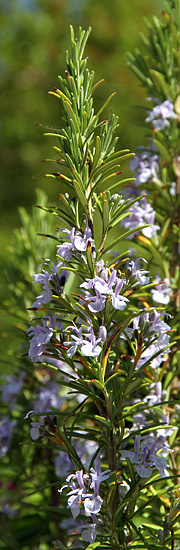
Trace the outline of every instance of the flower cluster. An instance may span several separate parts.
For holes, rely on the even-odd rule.
[[[157,154],[152,155],[148,150],[144,152],[140,154],[141,153],[136,153],[131,161],[130,160],[129,166],[132,171],[135,172],[136,177],[135,184],[138,186],[150,180],[157,180],[158,178],[159,162],[159,158]]]
[[[106,338],[106,328],[102,325],[99,330],[98,338],[95,337],[94,331],[92,325],[88,326],[87,327],[88,332],[82,334],[83,327],[78,328],[73,322],[73,325],[66,328],[66,330],[71,330],[75,332],[75,335],[71,334],[72,341],[68,341],[64,342],[65,345],[70,346],[67,352],[67,357],[72,357],[76,352],[79,347],[82,355],[92,357],[97,357],[101,353],[102,349],[99,343],[103,343]]]
[[[61,245],[57,247],[57,255],[61,258],[67,261],[74,255],[85,252],[89,242],[89,244],[93,242],[91,229],[89,227],[87,221],[86,222],[85,230],[84,232],[84,236],[81,231],[76,231],[74,226],[70,232],[68,229],[61,229],[58,234],[58,235],[62,232],[63,232],[69,236],[70,240],[70,242],[65,242]]]
[[[169,125],[169,120],[172,119],[177,119],[178,117],[174,110],[174,106],[171,100],[169,99],[165,100],[162,104],[158,98],[149,98],[149,100],[153,100],[156,104],[146,119],[146,122],[151,122],[156,130],[160,131],[162,130]]]
[[[137,407],[136,412],[133,416],[133,422],[132,431],[141,429],[147,427],[151,427],[151,425],[156,424],[163,423],[164,426],[157,428],[151,432],[149,432],[149,437],[154,438],[156,435],[156,439],[160,439],[163,444],[168,448],[167,438],[172,435],[176,427],[174,426],[169,427],[169,413],[167,414],[165,407],[163,412],[163,407],[160,408],[158,407],[162,401],[167,401],[167,391],[162,388],[162,382],[159,381],[150,385],[150,392],[144,397],[143,401],[146,408],[143,406],[141,401],[139,401],[140,404],[138,408],[138,399],[136,402]],[[171,419],[172,422],[172,416]]]
[[[144,365],[146,361],[150,361],[152,368],[157,368],[161,363],[163,359],[169,350],[168,348],[170,337],[167,333],[170,329],[170,326],[161,319],[161,315],[155,309],[153,312],[144,314],[136,317],[133,320],[133,328],[125,328],[124,334],[130,338],[134,337],[137,332],[141,331],[143,339],[143,348],[141,356],[137,363],[136,368],[137,369]],[[154,355],[158,355],[157,356],[153,358]],[[167,348],[164,351],[163,348]]]
[[[113,269],[110,275],[109,274],[108,268],[104,267],[100,273],[100,274],[91,279],[87,279],[80,286],[83,290],[88,305],[88,309],[92,312],[95,313],[99,312],[103,310],[106,302],[107,297],[110,297],[113,308],[119,310],[123,311],[125,308],[129,300],[121,293],[126,282],[126,280],[122,279],[117,276],[117,270]],[[88,291],[93,290],[93,294]]]
[[[128,229],[132,230],[133,228],[136,229],[135,233],[137,233],[137,227],[143,225],[148,224],[148,227],[145,227],[141,230],[144,236],[150,239],[155,235],[158,229],[160,229],[159,225],[155,224],[155,215],[156,215],[155,211],[152,207],[144,196],[142,199],[133,206],[130,214],[124,222],[124,226]]]
[[[168,474],[166,469],[167,467],[167,462],[162,454],[164,450],[164,444],[160,441],[155,441],[150,438],[150,439],[141,440],[141,435],[137,435],[139,436],[135,436],[134,443],[134,452],[125,450],[122,451],[122,458],[123,460],[127,458],[134,464],[135,464],[135,468],[139,476],[143,478],[143,477],[148,478],[151,476],[154,465],[159,472],[161,477],[166,477]]]
[[[48,315],[41,320],[41,323],[38,323],[35,327],[31,326],[27,331],[29,338],[30,338],[29,357],[32,361],[37,362],[46,362],[47,358],[47,345],[50,341],[52,337],[56,327],[60,332],[62,329],[62,322],[57,320],[57,315],[54,316]]]
[[[146,275],[150,272],[146,270],[141,269],[143,268],[137,269],[137,265],[139,261],[143,261],[145,263],[149,263],[145,259],[141,257],[136,259],[135,262],[132,260],[129,262],[128,269],[131,282],[132,283],[134,278],[136,284],[138,283],[142,285],[149,284],[149,277],[146,277]]]
[[[90,517],[93,522],[90,524],[86,524],[85,528],[82,532],[82,538],[87,542],[94,542],[96,535],[96,517],[100,510],[103,503],[103,500],[99,494],[99,490],[100,484],[104,481],[108,479],[111,470],[106,470],[101,473],[100,457],[95,462],[95,468],[90,468],[90,476],[84,474],[82,470],[68,476],[66,480],[67,484],[63,486],[60,490],[61,493],[64,488],[70,488],[68,495],[68,506],[72,513],[74,519],[79,515],[81,507],[84,506],[84,511],[86,515]]]
[[[159,275],[157,275],[154,280],[155,283],[158,283],[158,286],[157,286],[151,290],[152,296],[154,301],[162,304],[167,305],[170,301],[171,293],[170,282],[168,278],[166,277],[162,283],[161,279]]]
[[[43,290],[39,296],[38,296],[33,304],[32,308],[40,308],[44,304],[51,302],[53,294],[60,295],[67,279],[68,274],[67,270],[61,269],[61,275],[58,274],[58,270],[62,267],[62,263],[60,261],[56,266],[52,261],[52,267],[49,263],[50,270],[51,268],[51,273],[43,269],[41,274],[34,274],[33,278],[34,278],[33,284],[34,283],[42,284]],[[47,262],[51,261],[46,259],[46,265],[48,265]]]

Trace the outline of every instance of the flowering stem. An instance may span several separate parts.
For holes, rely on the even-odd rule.
[[[176,234],[174,242],[173,265],[172,270],[172,276],[175,277],[177,272],[179,271],[179,248],[178,237]],[[179,174],[180,169],[178,169],[178,172],[176,178],[176,196],[177,204],[180,194],[180,172]],[[176,310],[180,308],[180,289],[179,284],[176,291],[175,302],[175,308]],[[178,206],[178,211],[176,212],[176,216],[175,223],[177,226],[177,231],[180,226],[179,213],[179,204]]]

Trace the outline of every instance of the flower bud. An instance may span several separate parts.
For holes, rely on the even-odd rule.
[[[106,326],[101,325],[99,331],[98,338],[102,338],[100,339],[104,342],[106,340],[107,336],[107,331],[105,327]]]

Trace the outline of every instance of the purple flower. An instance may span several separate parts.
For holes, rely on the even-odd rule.
[[[141,200],[132,207],[131,214],[124,220],[123,221],[124,227],[125,227],[130,230],[131,230],[145,224],[149,224],[149,227],[144,228],[141,230],[144,236],[148,238],[152,238],[156,233],[156,232],[160,227],[154,223],[155,217],[155,212],[147,201],[146,198],[142,198]]]
[[[154,333],[159,333],[159,336],[171,330],[171,327],[161,319],[162,314],[160,311],[160,313],[155,310],[149,314],[147,312],[147,316],[146,320],[150,319],[149,320],[150,326],[150,331]]]
[[[102,350],[100,346],[98,346],[98,343],[101,341],[99,337],[96,341],[95,336],[91,342],[88,342],[81,347],[81,353],[86,357],[98,357],[100,354]]]
[[[170,283],[168,278],[165,278],[163,282],[161,284],[161,278],[157,275],[154,281],[156,283],[160,283],[155,288],[151,290],[153,300],[159,303],[166,305],[169,303],[171,295],[171,289],[169,285]]]
[[[147,122],[152,122],[155,129],[159,131],[160,131],[164,129],[165,127],[169,125],[169,119],[174,119],[178,118],[178,116],[174,111],[174,106],[170,99],[165,100],[162,104],[158,99],[148,98],[154,100],[152,101],[156,101],[157,105],[154,107],[145,120]]]
[[[84,499],[87,495],[87,484],[89,480],[89,476],[85,474],[83,474],[83,470],[79,471],[78,470],[75,474],[71,474],[67,477],[66,482],[67,480],[67,484],[62,487],[59,492],[62,492],[63,489],[67,487],[71,489],[69,493],[68,494],[68,506],[71,510],[73,517],[74,518],[75,518],[79,515],[80,511],[80,503],[84,503]]]
[[[149,283],[149,277],[146,277],[145,275],[150,272],[142,269],[138,269],[137,271],[137,264],[140,260],[146,263],[149,263],[143,258],[137,258],[135,262],[130,260],[128,269],[129,269],[131,277],[135,277],[138,282],[143,285]]]
[[[84,356],[95,357],[99,356],[102,350],[102,348],[98,345],[102,340],[100,337],[96,339],[92,326],[90,326],[90,334],[87,334],[87,338],[91,341],[84,343],[81,347],[81,352]]]
[[[156,179],[157,181],[157,171],[159,167],[159,159],[157,154],[156,154],[152,156],[151,155],[149,151],[146,152],[141,153],[143,154],[136,154],[130,162],[129,166],[132,171],[135,172],[136,178],[135,182],[137,186],[138,185],[139,185],[146,182],[151,179],[151,180]]]
[[[104,325],[101,325],[99,331],[98,338],[100,338],[102,342],[106,342],[105,341],[107,337],[107,331]]]
[[[60,492],[67,487],[71,489],[67,496],[68,496],[68,506],[70,507],[73,517],[75,518],[79,515],[80,511],[80,505],[83,504],[85,512],[93,518],[98,514],[101,508],[103,501],[99,494],[99,487],[102,481],[106,480],[109,476],[110,470],[107,470],[101,473],[100,458],[98,458],[95,463],[95,469],[91,467],[90,471],[91,479],[87,474],[83,474],[83,470],[78,471],[74,474],[69,475],[66,480],[67,484],[63,486],[59,492]],[[90,492],[91,489],[94,492]]]
[[[100,311],[104,308],[107,295],[111,296],[111,301],[114,309],[124,310],[129,300],[125,297],[120,294],[124,284],[126,281],[117,277],[117,272],[114,268],[109,276],[108,269],[103,267],[100,273],[100,275],[96,275],[93,279],[87,279],[80,286],[85,294],[85,298],[87,301],[89,310],[95,313]],[[89,292],[90,288],[94,290],[95,295]]]
[[[32,326],[26,331],[30,340],[29,356],[32,362],[36,362],[36,361],[40,362],[44,361],[44,357],[47,353],[47,345],[50,341],[52,336],[55,329],[56,324],[59,325],[60,331],[62,328],[61,322],[57,324],[57,314],[53,317],[49,315],[43,318],[41,322],[34,327]]]
[[[86,527],[82,532],[82,539],[86,542],[93,543],[95,541],[96,537],[96,522],[94,521],[93,523],[89,524],[88,523]]]
[[[105,305],[105,296],[102,296],[96,289],[95,291],[95,296],[92,296],[90,293],[86,292],[85,294],[85,298],[86,298],[88,302],[88,306],[89,310],[93,313],[97,313],[103,309]]]
[[[129,338],[133,337],[135,331],[141,330],[143,334],[144,346],[141,356],[136,366],[136,369],[140,368],[145,362],[149,360],[153,368],[159,367],[164,357],[169,350],[168,349],[163,352],[161,350],[169,345],[169,335],[165,333],[170,330],[169,324],[168,326],[161,318],[162,314],[154,310],[153,312],[138,316],[133,319],[133,328],[127,327],[124,332]],[[148,342],[151,338],[155,338],[156,337],[155,341],[147,347]],[[158,352],[162,352],[155,358],[151,360],[151,357]]]
[[[165,334],[159,337],[154,344],[152,344],[143,351],[139,360],[136,366],[136,369],[140,368],[147,360],[150,363],[152,368],[157,368],[162,364],[160,363],[164,360],[169,349],[167,349],[163,352],[160,353],[161,350],[169,344],[169,336]],[[154,355],[159,352],[159,354],[153,359],[151,359],[153,355]]]
[[[121,291],[124,283],[124,280],[120,279],[117,283],[116,286],[115,291],[111,293],[111,298],[112,304],[114,308],[115,309],[123,311],[129,301],[128,299],[120,294]]]
[[[150,385],[150,393],[146,396],[143,399],[144,404],[147,404],[147,408],[143,411],[141,410],[137,411],[133,418],[133,426],[132,430],[138,430],[146,426],[150,427],[151,423],[155,423],[159,424],[162,422],[166,426],[157,428],[156,431],[149,432],[149,435],[153,440],[156,433],[156,439],[160,439],[165,444],[166,440],[173,432],[176,429],[175,426],[169,428],[169,414],[162,414],[163,411],[153,405],[160,405],[161,401],[165,401],[167,398],[167,391],[162,389],[162,382],[159,381]],[[167,452],[170,450],[167,444]],[[140,401],[139,404],[142,405],[142,401]],[[138,405],[138,400],[137,402],[137,407]]]
[[[72,255],[72,254],[81,253],[85,252],[87,248],[89,241],[90,243],[94,240],[92,238],[92,234],[91,230],[88,225],[88,223],[86,220],[86,225],[84,233],[84,237],[83,234],[79,231],[75,231],[75,230],[74,226],[70,232],[68,229],[61,229],[60,232],[62,231],[68,235],[70,239],[70,242],[65,242],[61,245],[60,246],[58,245],[57,255],[64,259],[68,261]]]
[[[72,326],[68,326],[66,330],[72,329],[77,335],[71,334],[71,337],[73,341],[65,341],[65,345],[68,346],[72,346],[68,349],[67,353],[67,357],[72,357],[76,352],[78,347],[80,347],[85,341],[84,337],[82,335],[82,327],[78,328],[75,324],[73,321],[73,328]]]
[[[68,326],[66,330],[71,329],[76,332],[77,336],[72,334],[71,337],[74,341],[66,341],[64,345],[71,346],[67,352],[67,356],[70,357],[76,353],[78,346],[81,352],[84,356],[96,357],[101,353],[102,349],[98,344],[101,342],[104,342],[104,338],[106,333],[106,328],[101,326],[99,332],[100,336],[96,339],[92,325],[86,328],[88,332],[82,334],[83,327],[77,328],[74,322],[72,326]]]
[[[58,271],[62,265],[61,261],[56,265],[52,262],[53,267],[49,266],[51,270],[51,273],[43,269],[42,273],[36,274],[32,277],[34,278],[33,284],[36,283],[43,285],[43,290],[41,294],[37,297],[32,307],[35,308],[39,308],[43,304],[51,302],[53,294],[60,295],[63,287],[66,281],[68,274],[67,270],[61,270],[61,275],[58,274]],[[51,262],[47,258],[46,262]]]
[[[128,458],[134,465],[135,463],[135,468],[139,476],[145,478],[151,477],[153,465],[159,472],[161,477],[167,477],[167,464],[165,458],[159,454],[164,451],[164,444],[159,441],[155,441],[151,439],[142,441],[142,444],[141,441],[141,435],[137,435],[139,436],[135,436],[134,443],[134,452],[123,450],[122,453],[122,459]],[[141,443],[141,449],[140,448],[140,443]]]
[[[95,462],[95,468],[90,468],[91,478],[92,478],[92,482],[90,486],[94,491],[94,492],[97,496],[99,493],[99,487],[102,482],[109,478],[109,475],[111,471],[110,469],[106,470],[103,472],[101,472],[101,467],[100,456],[98,456]]]
[[[88,290],[93,288],[99,295],[107,295],[111,293],[113,289],[113,287],[116,283],[118,280],[117,276],[117,272],[114,268],[109,276],[108,268],[103,267],[100,273],[100,275],[96,275],[93,279],[86,279],[85,282],[80,285],[81,288],[86,288],[84,289]]]
[[[89,241],[90,243],[93,241],[92,237],[92,233],[87,221],[86,220],[85,232],[84,230],[84,235],[83,237],[82,233],[77,231],[75,234],[74,239],[74,247],[80,252],[85,252],[87,248]]]
[[[103,501],[103,500],[99,495],[95,496],[96,495],[92,495],[86,498],[85,497],[84,506],[85,511],[88,515],[93,514],[91,515],[98,514],[101,508]]]

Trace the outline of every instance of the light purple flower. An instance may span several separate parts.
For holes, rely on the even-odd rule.
[[[75,335],[71,333],[71,338],[73,341],[66,341],[63,343],[67,346],[71,346],[70,347],[67,352],[67,357],[72,357],[76,352],[78,347],[80,347],[85,341],[84,337],[82,335],[82,327],[78,328],[73,322],[73,326],[68,326],[66,330],[68,330],[70,329],[76,333],[76,335]]]
[[[153,312],[138,316],[133,319],[133,328],[127,327],[124,332],[131,339],[133,336],[135,331],[141,330],[143,334],[144,347],[140,358],[136,366],[136,369],[140,368],[145,362],[149,360],[153,368],[159,367],[162,361],[166,355],[169,350],[168,348],[162,352],[163,348],[169,345],[170,336],[166,333],[170,330],[170,326],[161,319],[162,314],[154,310]],[[151,338],[157,338],[154,342],[148,346],[147,345]],[[150,358],[160,351],[157,357],[153,359]]]
[[[144,276],[150,271],[146,271],[141,268],[142,269],[137,269],[137,265],[140,260],[144,262],[145,263],[149,263],[145,259],[141,257],[142,258],[137,258],[135,262],[134,261],[130,261],[129,264],[128,269],[130,272],[131,277],[135,277],[139,283],[143,285],[145,284],[149,284],[149,277]]]
[[[131,213],[123,222],[124,227],[130,230],[137,228],[142,225],[149,224],[149,227],[144,228],[141,230],[144,236],[148,238],[152,238],[160,227],[154,223],[155,219],[155,212],[151,206],[147,201],[145,197],[144,197],[137,203],[132,207]],[[134,233],[137,233],[137,229],[136,232]]]
[[[80,505],[83,504],[84,506],[85,513],[92,516],[93,520],[100,510],[102,505],[103,501],[99,494],[99,487],[102,481],[106,480],[109,476],[110,470],[107,470],[101,473],[100,458],[97,458],[95,464],[95,468],[91,468],[90,471],[91,479],[87,474],[83,474],[83,470],[78,471],[74,474],[69,475],[66,480],[67,484],[63,486],[59,492],[61,492],[65,488],[69,488],[71,489],[67,496],[68,496],[68,507],[70,507],[73,517],[75,518],[79,515],[80,511]],[[90,492],[91,489],[94,492]]]
[[[100,274],[91,279],[87,279],[79,286],[82,288],[85,295],[85,299],[87,300],[89,310],[95,313],[100,311],[104,308],[106,299],[108,295],[111,297],[111,301],[114,309],[124,310],[129,300],[127,298],[120,294],[124,284],[126,281],[117,277],[117,272],[114,268],[109,276],[108,269],[103,267]],[[94,290],[95,295],[89,292],[90,289]]]
[[[83,237],[82,233],[77,231],[75,234],[74,239],[74,245],[76,249],[80,252],[85,252],[87,248],[89,241],[90,243],[93,241],[92,237],[92,233],[87,221],[86,220],[85,232],[84,230],[84,235]]]
[[[34,362],[40,362],[44,361],[44,357],[47,353],[47,345],[50,341],[52,336],[55,329],[56,324],[61,331],[62,327],[62,323],[57,323],[57,314],[53,317],[49,315],[43,318],[39,324],[34,327],[32,326],[26,331],[30,339],[29,358]]]
[[[165,127],[169,125],[169,119],[177,119],[178,115],[174,112],[174,106],[170,99],[165,100],[162,104],[158,99],[149,98],[156,102],[157,104],[152,110],[149,114],[147,118],[144,120],[147,122],[152,122],[155,129],[159,131],[160,131],[164,129]]]
[[[100,346],[96,343],[100,341],[100,339],[97,340],[96,339],[94,343],[90,342],[88,342],[81,347],[81,353],[86,357],[98,357],[100,354],[102,350]]]
[[[43,269],[41,273],[33,275],[34,280],[32,284],[37,283],[43,285],[43,290],[39,296],[38,296],[33,304],[32,308],[39,308],[43,304],[51,302],[53,293],[58,295],[61,294],[63,288],[67,278],[68,274],[67,270],[61,270],[61,274],[59,276],[58,271],[62,265],[61,261],[56,265],[48,260],[47,258],[46,263],[49,267],[51,269],[51,273]],[[51,267],[50,263],[53,265]],[[48,265],[47,262],[50,262]]]
[[[163,456],[169,452],[168,444],[166,444],[167,437],[169,437],[173,433],[176,428],[175,426],[169,426],[169,414],[162,414],[162,409],[153,406],[156,405],[160,405],[161,401],[166,401],[167,397],[167,391],[162,389],[162,381],[150,384],[150,390],[149,394],[144,397],[143,401],[146,406],[147,403],[147,408],[144,410],[138,410],[133,417],[133,424],[132,431],[140,429],[147,426],[149,427],[153,424],[162,424],[166,426],[156,428],[155,432],[152,428],[152,432],[149,432],[149,435],[153,440],[156,435],[156,440],[160,438],[161,442],[162,442],[168,446],[165,454],[165,447],[163,451]],[[142,400],[139,401],[139,406],[142,407]],[[137,408],[138,406],[138,399],[137,401]]]
[[[96,537],[96,522],[89,524],[88,523],[85,529],[83,529],[82,534],[82,539],[86,542],[93,543],[95,541]]]
[[[64,345],[71,346],[67,352],[67,356],[70,357],[76,353],[78,346],[83,356],[96,357],[101,353],[102,349],[98,344],[103,341],[105,334],[105,327],[100,327],[102,335],[96,339],[93,328],[91,325],[83,328],[88,331],[82,334],[83,327],[81,326],[80,328],[76,327],[75,323],[73,323],[73,326],[69,326],[66,330],[69,330],[71,327],[71,330],[76,332],[77,336],[72,333],[71,337],[73,341],[66,341]],[[103,333],[102,331],[103,328]]]
[[[101,508],[103,501],[103,500],[99,495],[95,496],[96,495],[92,495],[86,498],[85,497],[84,505],[85,513],[89,515],[92,514],[98,514]]]
[[[85,282],[80,285],[81,288],[85,288],[87,290],[94,289],[100,295],[106,295],[110,294],[113,290],[114,285],[116,284],[118,280],[117,276],[117,272],[114,268],[109,276],[108,268],[103,267],[103,268],[98,276],[97,274],[93,279],[86,279]]]
[[[171,327],[161,319],[162,315],[162,313],[155,310],[149,314],[147,314],[147,321],[149,317],[150,329],[150,331],[154,333],[158,332],[159,334],[159,336],[171,330]]]
[[[161,350],[169,344],[169,336],[165,334],[157,338],[156,342],[152,344],[143,351],[139,360],[136,366],[136,370],[137,369],[143,366],[146,361],[150,361],[148,362],[150,363],[152,368],[156,369],[156,368],[160,367],[161,364],[163,360],[165,360],[167,354],[169,350],[168,348],[164,351],[160,353]],[[152,359],[153,355],[155,355],[155,354],[159,352],[159,353],[156,357]]]
[[[89,342],[84,343],[81,347],[81,351],[82,355],[91,357],[95,357],[99,356],[102,350],[102,349],[98,344],[102,341],[101,338],[96,339],[94,332],[92,327],[90,327],[90,334],[87,334],[87,338],[91,339],[90,340]]]
[[[150,337],[158,333],[159,337],[167,332],[171,330],[171,327],[161,319],[162,315],[161,311],[160,313],[155,310],[153,311],[144,313],[139,316],[134,317],[132,323],[133,323],[133,327],[132,328],[128,327],[125,329],[125,333],[131,338],[136,330],[141,330],[143,333],[145,339],[148,335]]]
[[[120,294],[121,291],[124,283],[124,282],[125,281],[120,279],[117,283],[116,286],[115,291],[111,293],[111,297],[112,305],[114,308],[115,309],[123,311],[125,308],[127,304],[127,302],[129,302],[128,298],[125,297]]]
[[[147,151],[140,154],[136,154],[130,162],[129,166],[132,171],[135,172],[136,177],[135,184],[139,185],[148,181],[148,180],[152,180],[156,179],[157,181],[157,173],[159,166],[159,159],[157,154],[156,154],[152,156],[149,151]]]
[[[83,253],[86,251],[89,242],[93,242],[91,229],[89,228],[88,223],[86,220],[85,232],[84,230],[84,235],[79,231],[75,231],[75,230],[74,226],[71,231],[67,229],[61,229],[59,233],[62,232],[66,233],[69,237],[70,238],[70,242],[65,242],[61,245],[60,246],[58,245],[57,255],[64,259],[68,261],[72,255],[72,254]]]
[[[156,283],[160,283],[155,288],[151,290],[153,300],[159,303],[166,305],[169,303],[171,295],[171,289],[169,285],[170,283],[168,278],[164,278],[164,280],[161,284],[161,278],[157,275],[155,278],[154,282]]]
[[[71,489],[67,496],[69,497],[68,500],[68,506],[71,510],[73,517],[74,518],[75,518],[79,515],[80,511],[80,503],[84,503],[84,499],[87,495],[87,484],[89,480],[89,476],[85,474],[83,474],[83,470],[79,471],[78,470],[75,474],[71,474],[67,477],[66,482],[67,480],[67,484],[63,486],[59,492],[62,492],[63,489],[67,487]]]
[[[164,449],[164,443],[159,440],[155,441],[150,438],[149,440],[145,440],[141,442],[141,435],[137,435],[139,436],[135,436],[134,443],[134,452],[123,450],[122,453],[122,459],[130,458],[129,459],[134,465],[135,463],[135,468],[139,476],[144,478],[148,478],[151,476],[154,465],[159,472],[161,477],[167,477],[167,464],[165,458],[160,454]],[[140,442],[141,444],[141,450],[140,447]]]
[[[103,325],[101,325],[99,329],[98,339],[99,337],[103,343],[104,341],[105,343],[105,341],[107,337],[107,331],[105,326]]]
[[[95,291],[95,296],[94,296],[87,292],[85,293],[85,297],[88,303],[88,307],[89,309],[92,313],[96,313],[101,312],[105,305],[105,296],[102,296],[96,289]]]
[[[94,492],[97,496],[99,493],[99,487],[102,482],[109,478],[109,475],[111,471],[110,469],[101,472],[101,467],[100,456],[98,456],[95,462],[95,466],[94,468],[90,468],[90,473],[92,480],[92,482],[90,486],[94,491]]]

